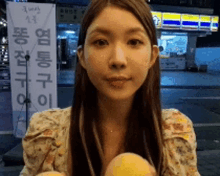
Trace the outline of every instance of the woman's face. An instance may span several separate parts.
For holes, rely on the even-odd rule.
[[[138,89],[142,86],[148,74],[148,72],[155,62],[159,52],[158,46],[153,46],[153,50],[151,50],[151,42],[143,26],[135,16],[130,12],[112,6],[104,9],[100,15],[94,20],[88,29],[85,41],[85,47],[78,49],[78,55],[80,63],[87,72],[89,78],[98,91],[98,95],[103,95],[113,100],[124,100],[133,97]],[[123,84],[123,86],[119,88],[113,86],[105,79],[112,76],[119,76],[123,75],[131,79]],[[132,28],[140,28],[143,32],[139,31],[127,33],[127,31]],[[97,28],[101,28],[108,32],[103,33],[99,31],[94,32]]]

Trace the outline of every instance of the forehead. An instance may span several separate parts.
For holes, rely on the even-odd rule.
[[[94,34],[99,33],[110,36],[110,34],[111,36],[113,32],[107,28],[103,27],[99,26],[101,27],[95,27],[94,29],[90,30],[89,35],[93,35]],[[139,33],[143,34],[147,36],[147,34],[145,30],[146,29],[144,29],[140,27],[131,27],[127,29],[126,28],[125,34],[128,35],[132,34]]]
[[[135,15],[128,11],[117,7],[109,6],[111,7],[106,7],[95,19],[91,24],[88,29],[87,34],[91,35],[95,33],[101,33],[107,35],[111,35],[114,31],[118,32],[117,31],[121,32],[124,31],[127,35],[135,33],[141,33],[147,35],[146,31],[144,27],[141,22],[137,19]]]

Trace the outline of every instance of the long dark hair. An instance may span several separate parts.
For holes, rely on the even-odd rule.
[[[158,55],[156,62],[149,70],[147,78],[136,94],[133,105],[133,108],[128,121],[128,129],[124,145],[126,152],[130,152],[138,154],[150,162],[155,167],[158,176],[160,176],[162,170],[163,152],[164,140],[162,130],[162,117],[160,97],[160,74],[159,57]],[[84,115],[85,121],[84,132],[90,158],[96,176],[100,176],[102,167],[101,158],[98,151],[98,146],[96,145],[94,133],[92,131],[92,124],[93,118],[97,118],[97,96],[96,89],[89,79],[86,70],[80,65],[78,56],[77,59],[76,76],[74,94],[71,113],[70,136],[70,140],[72,163],[72,176],[78,176],[80,175],[87,176],[91,175],[88,162],[79,130],[79,117],[81,104],[84,108]],[[156,31],[151,12],[151,10],[147,3],[143,0],[92,0],[88,6],[82,20],[78,45],[84,47],[87,30],[96,17],[101,13],[104,8],[109,6],[109,5],[118,7],[132,12],[142,24],[149,36],[151,43],[151,49],[153,49],[153,45],[157,45],[157,40]]]

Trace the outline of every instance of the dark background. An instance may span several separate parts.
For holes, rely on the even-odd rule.
[[[145,0],[150,4],[166,5],[173,6],[191,7],[215,9],[214,10],[213,16],[214,15],[220,16],[220,0]],[[205,37],[200,37],[197,39],[197,43],[196,47],[198,48],[205,47],[219,47],[220,45],[220,33],[219,31],[217,32],[213,32],[212,35],[209,35]],[[60,4],[65,3],[80,5],[84,5],[84,6],[88,5],[88,4],[90,0],[28,0],[28,2],[43,3],[55,3]],[[3,12],[6,12],[6,6],[5,4],[6,0],[0,0],[0,8],[4,10],[0,10],[0,16],[5,19],[6,19],[6,14]],[[6,35],[7,31],[5,28],[1,28],[3,29],[0,29],[0,35]]]

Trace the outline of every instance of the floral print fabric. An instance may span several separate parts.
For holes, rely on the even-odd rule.
[[[31,118],[29,126],[25,136],[22,141],[24,153],[23,154],[25,165],[19,176],[35,176],[40,173],[50,171],[57,171],[61,173],[64,173],[68,176],[68,170],[67,163],[68,165],[69,139],[70,115],[71,111],[71,107],[63,109],[52,109],[38,113],[35,113]],[[197,157],[196,150],[197,146],[196,137],[192,121],[185,115],[176,109],[162,109],[163,125],[163,133],[165,140],[165,146],[163,150],[163,154],[165,159],[163,163],[165,167],[162,171],[162,176],[201,176],[197,169]]]

